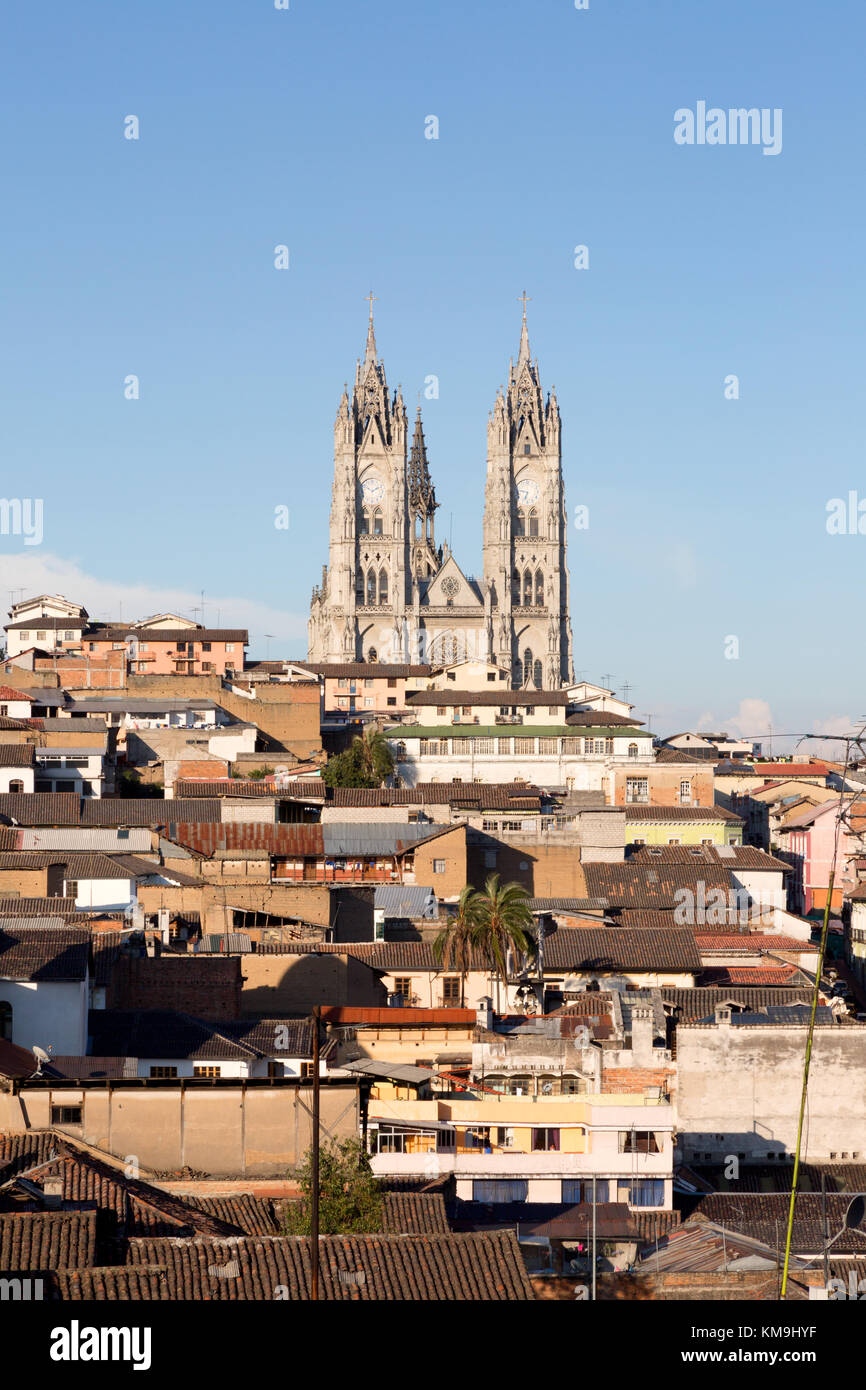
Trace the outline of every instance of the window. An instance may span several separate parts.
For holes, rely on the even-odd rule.
[[[443,859],[434,859],[432,867],[434,874],[444,874],[446,871],[446,861]]]
[[[701,845],[713,847],[715,841],[710,837],[701,839]]]
[[[185,651],[186,644],[182,641],[178,641],[175,645],[177,651],[181,652]]]
[[[202,652],[211,651],[212,645],[210,641],[203,641],[201,644],[201,648]]]
[[[225,645],[225,653],[234,653],[234,643],[227,642]]]
[[[344,677],[338,679],[338,689],[346,689],[348,686],[348,679]]]
[[[626,1200],[632,1207],[652,1207],[661,1206],[664,1201],[664,1181],[659,1179],[639,1179],[630,1183],[626,1182],[619,1182],[620,1200]]]
[[[312,1062],[302,1062],[300,1065],[300,1075],[303,1080],[313,1080],[314,1067]]]
[[[628,746],[628,754],[629,758],[637,758],[639,754],[638,744],[632,741]]]
[[[373,535],[383,535],[383,522],[381,510],[377,509],[373,514]]]
[[[686,803],[691,801],[691,784],[690,780],[684,780],[680,782],[680,792],[679,794],[681,803]]]
[[[447,706],[437,706],[436,710],[437,716],[442,716],[446,715],[447,710]]]
[[[561,1086],[561,1093],[564,1095],[574,1095],[586,1093],[586,1084],[582,1077],[566,1075],[562,1077]]]
[[[154,1079],[172,1079],[177,1077],[178,1071],[176,1066],[151,1066],[149,1072],[149,1076]]]
[[[544,606],[544,581],[542,572],[538,570],[535,575],[535,606]]]
[[[676,846],[681,844],[681,837],[670,837],[668,840],[668,844],[672,846]]]
[[[66,631],[64,635],[66,641],[75,641],[75,633],[72,631]]]
[[[388,603],[388,579],[387,572],[382,568],[379,573],[379,604],[384,605]]]
[[[42,630],[43,631],[37,631],[36,636],[36,641],[41,641],[45,640],[47,635],[46,631]]]
[[[582,1190],[584,1201],[591,1202],[593,1197],[593,1183],[591,1179],[566,1179],[562,1181],[561,1198],[563,1203],[571,1202],[575,1203],[580,1202]],[[609,1179],[597,1179],[595,1183],[595,1199],[597,1204],[608,1203],[609,1199]]]
[[[506,1204],[526,1201],[528,1194],[528,1180],[521,1180],[493,1179],[489,1180],[474,1180],[472,1187],[473,1201],[488,1204]]]
[[[557,751],[557,738],[553,737],[539,737],[539,754],[556,755]]]
[[[367,606],[375,606],[376,602],[376,576],[375,572],[371,567],[367,577]]]
[[[528,684],[531,676],[534,658],[531,650],[528,648],[524,650],[523,659],[523,682]]]
[[[79,1105],[68,1106],[58,1105],[51,1105],[51,1125],[82,1125],[83,1106]]]
[[[396,689],[397,685],[397,681],[396,678],[388,678],[387,683],[387,689]]]
[[[523,606],[532,606],[533,583],[531,572],[527,569],[524,573],[523,580]]]
[[[638,778],[630,777],[626,779],[626,804],[643,803],[649,802],[649,795],[648,778]]]
[[[212,672],[214,669],[213,663],[209,662],[202,662],[201,667],[203,673]]]
[[[412,996],[412,982],[411,977],[395,977],[394,984],[394,993],[402,997],[404,1004],[408,1002]]]
[[[532,509],[529,514],[529,537],[538,537],[539,533],[539,527],[538,514],[536,510]]]
[[[533,679],[536,687],[540,689],[543,683],[543,675],[542,664],[540,660],[535,660],[533,668]]]
[[[387,697],[386,702],[387,706],[396,706],[397,700],[396,702],[396,697]]]
[[[450,1007],[455,1007],[459,1006],[460,1000],[460,978],[456,976],[443,977],[442,986],[443,991],[442,998],[443,1006]]]
[[[558,1152],[560,1148],[560,1128],[537,1127],[532,1129],[532,1152]]]
[[[10,793],[24,793],[24,782],[20,779],[14,779],[10,781],[9,789]]]
[[[373,678],[365,678],[363,683],[365,688],[372,688],[374,683]]]
[[[65,880],[65,896],[77,898],[79,894],[79,885],[77,880]]]
[[[660,1148],[658,1144],[656,1134],[651,1131],[630,1130],[626,1131],[620,1131],[618,1151],[624,1153],[656,1154],[660,1152]]]
[[[194,1077],[209,1078],[219,1078],[221,1074],[221,1068],[217,1066],[202,1065],[204,1066],[194,1066],[193,1073]]]
[[[635,838],[632,843],[636,847],[646,846],[646,840],[642,838]]]

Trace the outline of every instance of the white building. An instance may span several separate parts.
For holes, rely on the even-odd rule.
[[[0,1037],[32,1050],[34,1044],[56,1052],[81,1054],[85,1050],[87,1027],[90,932],[64,927],[49,928],[22,926],[0,920]]]

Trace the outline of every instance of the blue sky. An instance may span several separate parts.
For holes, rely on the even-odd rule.
[[[392,388],[400,381],[410,405],[429,374],[439,376],[440,398],[422,403],[442,533],[467,572],[479,571],[487,414],[519,339],[519,293],[526,287],[532,348],[561,402],[567,506],[588,505],[591,525],[568,536],[576,666],[594,680],[607,673],[664,732],[702,722],[753,733],[843,730],[866,711],[857,614],[866,536],[827,534],[826,502],[865,489],[862,405],[862,12],[852,6],[740,0],[721,6],[593,0],[584,12],[567,0],[481,5],[295,0],[282,12],[269,0],[41,6],[10,0],[2,20],[2,309],[0,407],[5,494],[44,498],[42,545],[0,534],[0,592],[58,590],[111,617],[205,604],[205,620],[249,626],[253,655],[303,654],[310,590],[326,560],[333,420],[341,389],[363,347],[367,290],[375,290],[377,338]],[[783,150],[773,158],[754,146],[678,146],[673,139],[675,110],[708,106],[782,108]],[[275,245],[289,245],[290,269],[274,269]],[[275,506],[291,508],[289,531],[273,527]],[[139,117],[140,140],[124,140],[124,117]],[[140,399],[124,399],[127,375],[140,377]],[[589,247],[589,269],[572,265],[577,244]],[[438,116],[439,140],[424,139],[426,116]],[[727,375],[739,377],[739,400],[724,397]],[[738,637],[739,659],[725,659],[725,638]]]

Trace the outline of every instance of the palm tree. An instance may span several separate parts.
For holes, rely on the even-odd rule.
[[[500,884],[498,874],[491,874],[486,881],[484,890],[477,895],[474,907],[475,925],[472,935],[472,941],[486,957],[491,971],[497,978],[497,994],[499,981],[507,987],[508,949],[526,954],[533,949],[533,943],[529,931],[533,920],[528,905],[528,895],[523,887],[515,882]]]
[[[476,910],[477,891],[469,884],[462,889],[458,902],[456,913],[443,928],[432,944],[433,955],[442,970],[459,972],[461,981],[461,1008],[465,1002],[465,978],[471,968],[473,951],[473,935],[477,927]]]
[[[362,735],[356,736],[353,742],[365,774],[376,785],[381,786],[389,775],[393,772],[394,762],[393,752],[389,742],[382,730],[371,724],[365,728]]]

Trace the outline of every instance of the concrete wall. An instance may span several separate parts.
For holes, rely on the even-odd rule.
[[[697,1153],[712,1153],[714,1159],[737,1153],[763,1158],[769,1153],[794,1152],[807,1031],[802,1026],[723,1026],[679,1026],[677,1033],[679,1143],[686,1161]],[[812,1057],[802,1157],[814,1161],[840,1155],[866,1157],[866,1097],[862,1082],[866,1060],[866,1027],[831,1025],[816,1027]]]
[[[317,955],[312,953],[279,953],[263,955],[246,955],[242,958],[243,984],[240,1013],[245,1017],[257,1015],[275,1017],[310,1013],[315,1004],[381,1007],[387,1005],[387,991],[375,971],[354,957],[333,953]]]
[[[423,885],[431,885],[439,898],[458,897],[467,882],[468,863],[467,852],[467,833],[465,825],[457,825],[450,831],[439,835],[428,843],[419,845],[414,852],[414,882]],[[444,872],[434,873],[434,861],[444,864]]]
[[[310,1146],[312,1098],[311,1088],[288,1082],[273,1085],[215,1084],[193,1081],[183,1086],[169,1083],[118,1084],[96,1088],[49,1087],[44,1082],[0,1094],[0,1133],[51,1127],[51,1105],[83,1105],[83,1123],[79,1126],[52,1126],[129,1162],[136,1161],[142,1168],[171,1172],[187,1167],[213,1176],[285,1177],[287,1169],[300,1162]],[[321,1137],[356,1137],[359,1125],[359,1099],[356,1081],[325,1084],[321,1090]]]
[[[31,1050],[35,1043],[46,1050],[50,1044],[58,1055],[83,1055],[86,1049],[88,993],[86,981],[15,981],[0,979],[0,1001],[12,1006],[12,1043]]]

